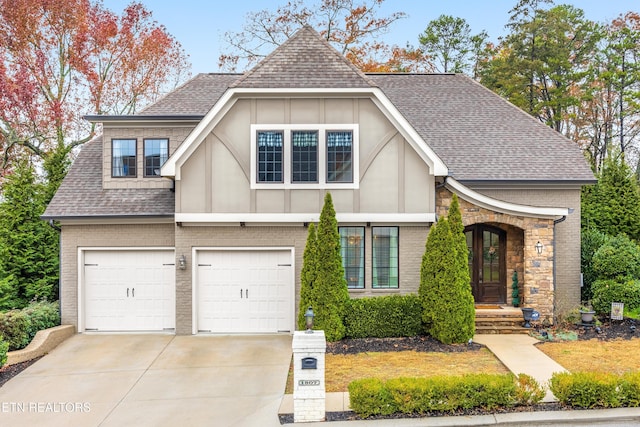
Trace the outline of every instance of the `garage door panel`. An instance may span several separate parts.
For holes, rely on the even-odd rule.
[[[175,328],[175,271],[173,251],[151,250],[89,250],[84,252],[85,265],[84,270],[85,329],[103,331],[159,331]]]
[[[247,333],[289,331],[292,324],[292,297],[293,293],[291,251],[287,250],[246,250],[236,251],[208,250],[198,252],[197,296],[198,330],[223,333],[232,332],[242,332]]]

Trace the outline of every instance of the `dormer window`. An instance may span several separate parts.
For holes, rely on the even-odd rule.
[[[326,188],[357,188],[358,167],[357,160],[358,124],[323,125],[252,125],[252,188],[261,189],[286,188],[297,189]]]
[[[161,168],[168,158],[169,144],[169,140],[165,138],[166,139],[144,139],[144,177],[159,177]]]
[[[137,162],[136,157],[137,143],[136,139],[112,139],[112,177],[136,178],[137,174],[136,165]]]

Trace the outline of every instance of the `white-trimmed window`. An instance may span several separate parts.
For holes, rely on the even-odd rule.
[[[365,285],[364,273],[365,271],[365,228],[361,226],[350,226],[346,227],[338,227],[339,231],[341,244],[341,253],[344,270],[348,288],[353,289],[364,289]]]
[[[358,179],[358,124],[323,124],[321,125],[251,125],[251,132],[251,187],[258,189],[287,188],[357,188],[359,184]]]

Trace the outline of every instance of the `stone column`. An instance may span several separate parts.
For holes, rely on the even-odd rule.
[[[326,341],[324,331],[314,331],[310,334],[303,331],[295,331],[292,344],[294,371],[294,389],[293,393],[294,413],[294,422],[316,422],[325,420],[325,363]]]

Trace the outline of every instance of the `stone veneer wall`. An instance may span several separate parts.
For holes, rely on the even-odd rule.
[[[540,312],[542,321],[552,324],[554,316],[553,251],[553,219],[533,218],[509,215],[484,209],[459,198],[464,226],[482,223],[497,226],[507,231],[511,235],[516,233],[516,237],[507,237],[507,276],[505,285],[507,289],[507,302],[510,298],[511,277],[512,271],[520,268],[523,274],[518,273],[521,290],[521,306],[531,307]],[[451,203],[452,193],[444,188],[439,188],[437,195],[437,213],[439,217],[447,215],[449,207]],[[538,241],[543,244],[544,248],[542,254],[538,256],[535,246]],[[518,241],[520,233],[517,229],[522,230],[522,242]],[[517,249],[520,244],[523,250]],[[517,261],[521,256],[522,262]]]

